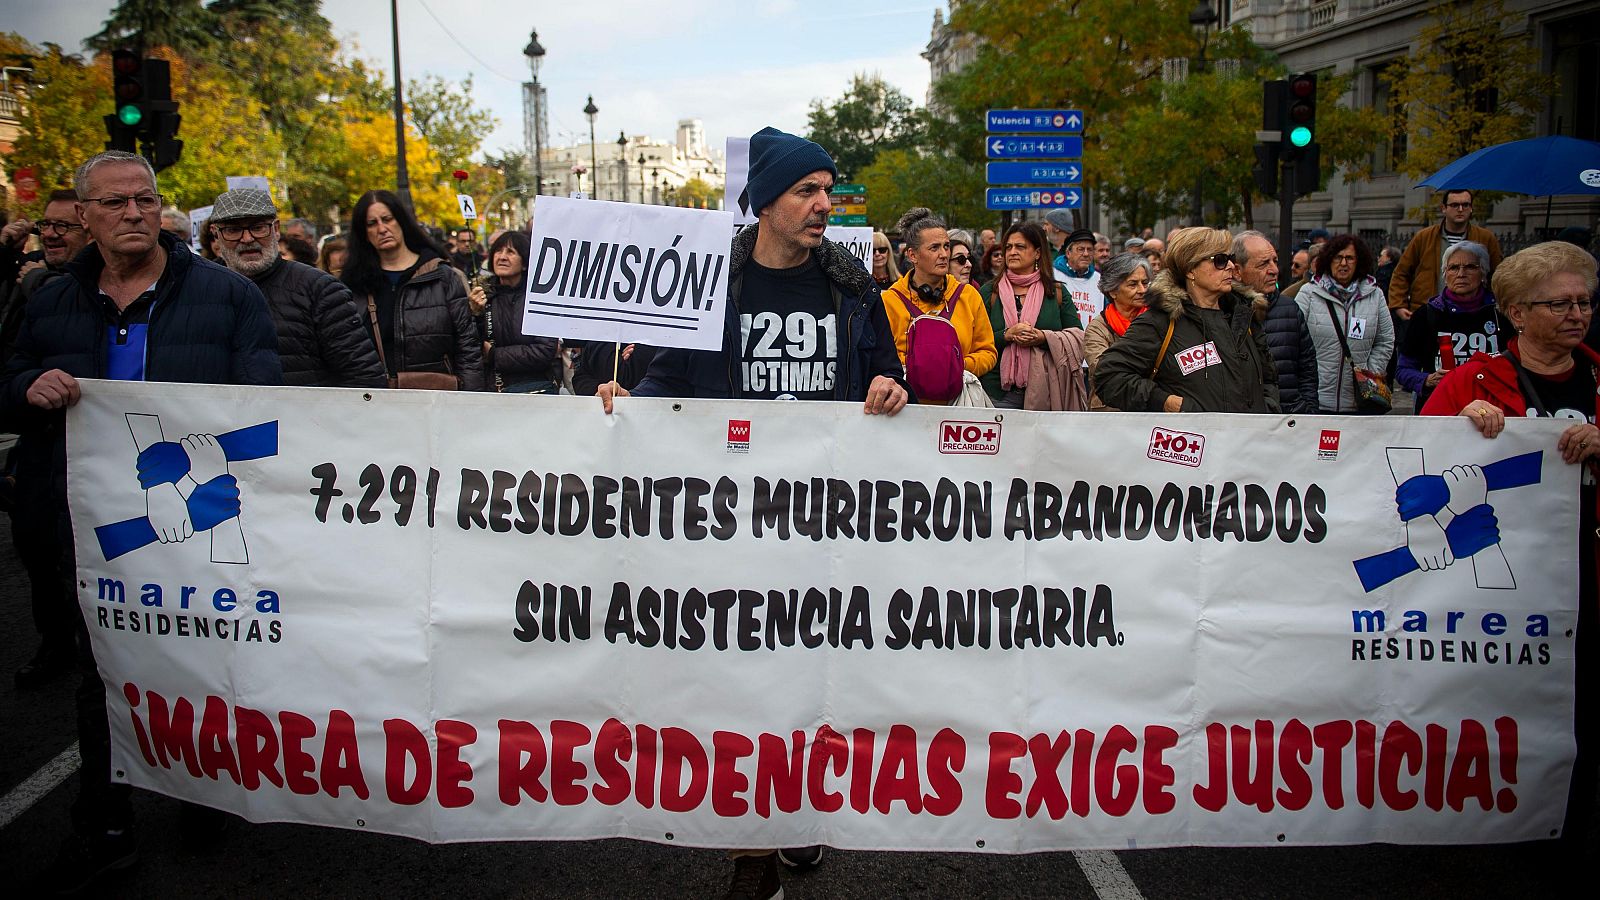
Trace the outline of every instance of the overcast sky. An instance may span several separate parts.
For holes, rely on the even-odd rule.
[[[838,98],[855,72],[876,72],[922,105],[929,79],[928,63],[918,55],[929,39],[933,10],[945,6],[941,0],[851,0],[591,0],[515,3],[504,0],[398,0],[403,73],[409,80],[428,72],[456,80],[472,75],[476,102],[496,115],[499,126],[483,142],[488,151],[522,146],[521,82],[529,76],[522,50],[534,28],[547,52],[540,77],[549,94],[549,133],[552,144],[587,143],[588,126],[582,110],[590,93],[598,109],[597,139],[614,142],[619,131],[671,140],[679,118],[701,118],[712,147],[721,147],[726,136],[747,136],[767,124],[802,133],[810,100]],[[115,0],[0,0],[0,26],[37,43],[54,42],[77,52],[84,38],[99,29]],[[390,72],[391,58],[389,0],[323,0],[323,12],[351,52]]]

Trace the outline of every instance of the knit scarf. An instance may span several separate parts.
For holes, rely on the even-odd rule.
[[[1335,299],[1344,304],[1350,304],[1377,287],[1376,279],[1371,276],[1361,279],[1353,280],[1348,287],[1340,287],[1331,274],[1324,274],[1315,278],[1314,283]]]
[[[1453,306],[1459,311],[1468,313],[1475,312],[1485,306],[1489,299],[1487,288],[1481,286],[1475,294],[1468,296],[1458,295],[1446,288],[1443,292],[1443,297],[1448,304]]]
[[[1118,337],[1124,336],[1131,323],[1132,319],[1136,318],[1144,312],[1147,307],[1141,306],[1137,308],[1131,317],[1122,314],[1114,302],[1107,304],[1102,313],[1106,320],[1108,325]]]
[[[1038,269],[1022,276],[1006,270],[997,280],[996,293],[1000,299],[1006,328],[1021,322],[1036,325],[1042,305],[1043,289]],[[1008,342],[1001,356],[1000,373],[1003,388],[1026,387],[1028,379],[1029,349]],[[1016,291],[1018,287],[1024,288],[1023,302],[1019,312],[1016,301]]]

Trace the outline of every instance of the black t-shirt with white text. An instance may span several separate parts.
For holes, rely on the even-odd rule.
[[[752,399],[828,400],[833,398],[839,333],[831,289],[825,274],[813,255],[802,265],[788,269],[770,269],[748,259],[743,270],[740,303],[741,352],[740,369],[742,396]]]
[[[1593,424],[1595,416],[1597,386],[1594,367],[1586,362],[1580,361],[1569,370],[1554,376],[1536,374],[1530,371],[1526,373],[1538,396],[1537,406],[1541,408],[1544,416]],[[1531,397],[1525,414],[1531,418],[1540,415]]]

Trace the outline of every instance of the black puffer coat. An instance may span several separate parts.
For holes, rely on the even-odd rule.
[[[1268,306],[1260,327],[1277,371],[1280,404],[1283,412],[1291,414],[1316,414],[1319,408],[1317,395],[1318,377],[1316,350],[1304,317],[1294,299],[1275,292],[1268,298]]]
[[[498,375],[506,387],[536,381],[560,382],[559,354],[560,342],[555,338],[522,334],[522,323],[526,294],[523,284],[507,286],[496,283],[488,287],[486,313],[477,317],[480,340],[491,341],[493,345],[485,366],[489,390],[493,390],[494,376]]]
[[[1106,404],[1124,411],[1163,411],[1166,399],[1173,394],[1183,398],[1182,412],[1279,412],[1276,369],[1257,326],[1257,314],[1266,312],[1265,298],[1240,284],[1220,298],[1218,315],[1196,307],[1182,287],[1173,280],[1171,270],[1163,270],[1151,284],[1146,312],[1134,320],[1123,337],[1102,354],[1095,374],[1095,389]],[[1174,323],[1172,338],[1159,362],[1156,358],[1170,323]]]
[[[278,334],[278,348],[284,371],[284,384],[298,386],[385,387],[386,379],[364,311],[356,308],[349,288],[325,272],[301,263],[280,259],[252,279],[264,294]]]
[[[464,277],[436,256],[424,254],[426,258],[418,266],[412,278],[401,287],[395,306],[394,341],[394,359],[385,360],[389,372],[443,372],[445,360],[457,380],[459,390],[484,390],[485,382],[481,343],[472,320]],[[367,307],[371,327],[372,298],[357,296],[357,302]]]

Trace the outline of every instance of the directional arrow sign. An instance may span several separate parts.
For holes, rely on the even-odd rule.
[[[991,158],[1076,159],[1082,159],[1083,139],[1079,136],[1006,136],[992,135],[985,140],[986,155]]]
[[[987,164],[987,182],[991,184],[1082,184],[1082,174],[1079,164],[1072,161],[1053,162],[991,162]]]
[[[1080,110],[1064,109],[992,109],[987,111],[987,131],[992,132],[1032,132],[1077,133],[1083,131],[1084,119]]]
[[[1043,208],[1081,208],[1083,194],[1076,188],[1069,185],[1049,188],[988,188],[986,192],[986,208],[992,210],[1013,210]]]

